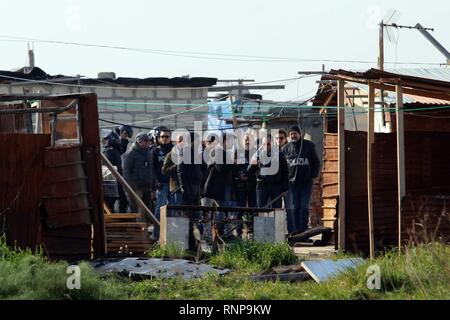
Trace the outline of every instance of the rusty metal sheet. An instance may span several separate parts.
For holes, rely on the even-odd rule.
[[[44,148],[50,145],[50,136],[38,134],[8,134],[0,133],[0,213],[6,216],[6,226],[3,226],[4,219],[1,219],[0,229],[6,227],[6,234],[8,242],[12,244],[16,242],[18,246],[34,248],[39,241],[40,217],[38,205],[42,196],[42,183],[44,175],[44,170],[42,166],[44,155]]]
[[[56,228],[64,226],[91,224],[92,222],[90,212],[91,208],[89,204],[87,182],[87,178],[84,172],[83,164],[80,147],[68,147],[48,148],[45,153],[45,157],[46,177],[44,187],[44,203],[49,216],[47,222],[50,227]]]
[[[28,133],[31,128],[31,114],[11,114],[9,115],[0,115],[0,133]],[[0,104],[0,110],[21,109],[28,108],[27,104],[21,103],[15,103],[11,104]]]

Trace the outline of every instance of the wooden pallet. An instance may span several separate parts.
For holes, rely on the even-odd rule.
[[[105,227],[107,250],[108,255],[125,254],[133,253],[133,255],[141,255],[148,251],[154,243],[148,230],[149,224],[145,222],[143,214],[131,213],[109,213],[105,209]]]

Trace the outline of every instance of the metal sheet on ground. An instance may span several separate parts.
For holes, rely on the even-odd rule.
[[[310,276],[318,283],[324,282],[341,273],[351,268],[355,268],[359,265],[363,264],[364,260],[361,258],[354,258],[352,259],[329,260],[309,261],[304,261],[301,265]]]
[[[166,278],[179,276],[188,279],[199,278],[210,272],[222,275],[231,271],[228,269],[221,269],[215,268],[207,264],[197,264],[192,261],[180,259],[143,258],[127,258],[119,260],[99,261],[93,263],[94,268],[99,272],[104,273],[124,273],[131,277],[156,278]]]

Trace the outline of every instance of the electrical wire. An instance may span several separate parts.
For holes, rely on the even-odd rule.
[[[31,41],[39,43],[43,43],[67,45],[98,48],[122,50],[162,55],[174,56],[179,57],[201,59],[246,62],[317,62],[340,63],[374,64],[377,62],[376,61],[366,60],[350,60],[328,59],[313,59],[305,58],[283,57],[275,57],[250,55],[230,54],[206,52],[190,51],[162,50],[158,49],[136,48],[122,46],[118,46],[72,42],[40,39],[27,37],[21,37],[5,35],[0,35],[0,38],[8,39],[17,41],[18,40],[26,42]],[[398,62],[398,64],[421,65],[440,65],[440,63],[412,62]],[[392,64],[392,62],[384,62],[387,64]]]

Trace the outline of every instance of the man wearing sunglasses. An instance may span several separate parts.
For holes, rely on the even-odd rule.
[[[281,151],[282,148],[288,143],[287,138],[287,134],[285,130],[281,129],[280,128],[276,134],[275,139],[276,137],[276,143],[280,151]]]
[[[154,150],[155,176],[156,174],[158,181],[156,193],[156,199],[155,216],[160,220],[160,208],[163,206],[168,204],[170,192],[170,176],[163,175],[162,168],[163,164],[166,157],[171,151],[173,147],[171,140],[171,136],[169,130],[156,131],[157,136],[156,138],[157,146]],[[159,239],[159,228],[155,228],[154,233],[154,239],[157,240]]]
[[[140,133],[136,135],[136,140],[130,151],[127,152],[124,157],[123,168],[124,178],[135,192],[143,201],[150,210],[153,210],[152,205],[152,192],[155,191],[157,178],[155,174],[154,159],[153,153],[149,148],[150,141],[149,136],[145,133]],[[134,199],[129,196],[129,201],[131,212],[135,213],[139,212],[143,214],[143,210],[139,207]]]

